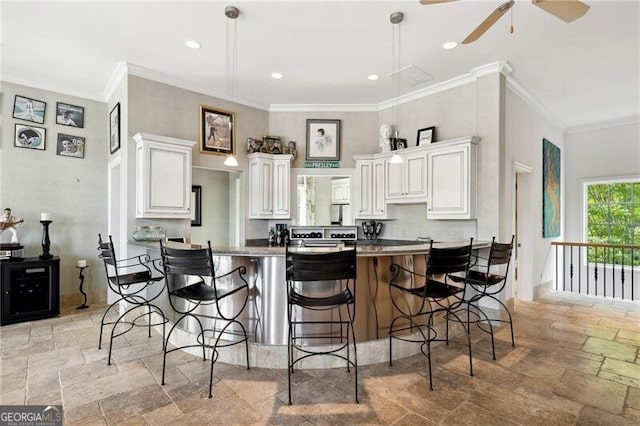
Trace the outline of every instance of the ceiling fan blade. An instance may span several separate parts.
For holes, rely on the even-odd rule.
[[[461,44],[467,44],[476,41],[480,37],[496,22],[515,4],[514,0],[511,0],[506,2],[501,5],[496,9],[475,29],[463,40]]]
[[[420,3],[423,5],[436,4],[440,3],[444,3],[449,2],[456,1],[458,0],[420,0]]]
[[[577,0],[532,0],[532,3],[545,11],[562,20],[568,23],[572,22],[583,16],[591,7]]]

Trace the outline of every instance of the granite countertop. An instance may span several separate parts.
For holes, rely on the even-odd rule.
[[[368,257],[369,256],[387,256],[402,255],[423,254],[428,253],[429,247],[429,243],[417,241],[397,240],[380,240],[375,244],[366,244],[366,242],[357,245],[357,250],[358,256]],[[212,253],[219,255],[258,256],[284,256],[284,247],[269,247],[266,239],[263,240],[247,240],[246,244],[242,246],[212,246]],[[129,244],[159,251],[159,245],[157,241],[142,242],[138,241],[130,241]],[[454,247],[466,244],[469,241],[447,241],[445,242],[434,242],[434,247],[439,248]],[[203,246],[198,245],[173,242],[166,242],[167,247],[184,248],[200,248]],[[473,245],[474,249],[477,249],[489,247],[490,242],[486,241],[474,241]]]

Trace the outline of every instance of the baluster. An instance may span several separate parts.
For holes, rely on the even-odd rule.
[[[624,294],[624,288],[625,276],[624,265],[622,265],[621,268],[621,283],[622,289],[621,287],[622,296],[621,296],[623,300],[625,299]]]
[[[603,280],[603,296],[606,297],[607,273],[606,272],[606,264],[608,253],[608,249],[605,247],[603,247],[603,262],[602,266]]]
[[[634,295],[634,278],[635,274],[634,265],[634,250],[632,247],[631,252],[631,299],[632,301],[635,300]]]
[[[556,246],[556,291],[558,291],[558,246]]]
[[[589,271],[589,256],[588,252],[589,248],[587,246],[586,249],[586,255],[587,259],[586,264],[586,268],[587,286],[587,295],[589,295],[589,280],[590,276]]]
[[[616,256],[615,249],[612,249],[613,253],[613,256],[611,260],[612,268],[612,297],[615,298],[615,272]]]
[[[573,274],[574,276],[573,269],[574,269],[573,262],[573,246],[570,246],[570,266],[569,270],[570,280],[570,291],[573,292]]]
[[[581,267],[582,263],[581,262],[582,248],[579,247],[578,250],[578,293],[581,293]]]
[[[598,248],[594,246],[593,251],[594,254],[593,271],[594,289],[596,297],[598,294]]]

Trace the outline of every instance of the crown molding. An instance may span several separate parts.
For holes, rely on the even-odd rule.
[[[45,91],[56,93],[66,96],[76,97],[101,102],[105,100],[98,96],[97,97],[95,91],[86,91],[88,92],[78,91],[74,88],[53,86],[46,84],[42,84],[34,83],[33,81],[19,77],[11,76],[7,77],[3,75],[2,79],[0,81],[6,83],[19,85]]]
[[[379,111],[378,104],[271,104],[269,108],[269,112],[368,112],[375,112]]]
[[[571,134],[585,132],[608,129],[611,128],[627,126],[632,125],[640,125],[640,115],[636,115],[634,116],[626,117],[622,118],[609,120],[601,122],[581,125],[577,126],[570,127],[567,131],[568,134]]]
[[[567,125],[558,118],[558,117],[545,107],[524,89],[516,80],[509,76],[506,76],[506,87],[510,89],[519,97],[523,100],[554,127],[563,133],[567,132]]]
[[[333,105],[325,104],[272,104],[269,109],[270,112],[320,112],[327,111],[331,112],[342,111],[380,111],[391,108],[395,105],[403,104],[471,83],[482,77],[494,74],[500,73],[506,76],[510,75],[514,71],[509,63],[505,61],[498,61],[474,68],[468,73],[427,87],[419,90],[402,95],[399,97],[386,100],[376,104],[337,104]]]
[[[124,75],[132,75],[198,93],[215,97],[220,99],[258,109],[268,111],[268,106],[240,99],[233,99],[225,94],[222,94],[214,91],[208,90],[200,85],[144,67],[135,64],[120,62],[116,67],[103,93],[106,98],[103,100],[108,100]]]
[[[128,73],[128,67],[127,63],[123,62],[118,62],[115,67],[103,91],[103,101],[108,102],[115,92],[117,88],[121,83]]]

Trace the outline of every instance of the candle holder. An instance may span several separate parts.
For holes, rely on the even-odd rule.
[[[40,222],[43,226],[42,245],[43,253],[38,257],[41,259],[50,259],[54,256],[50,252],[49,226],[53,222],[50,220],[41,220]]]
[[[79,269],[79,281],[80,279],[79,290],[82,295],[83,295],[84,299],[83,303],[79,306],[75,308],[78,309],[85,309],[89,307],[89,305],[87,305],[87,294],[84,292],[83,287],[84,280],[85,276],[84,277],[83,271],[88,267],[84,266],[85,267],[76,266],[77,269]]]

